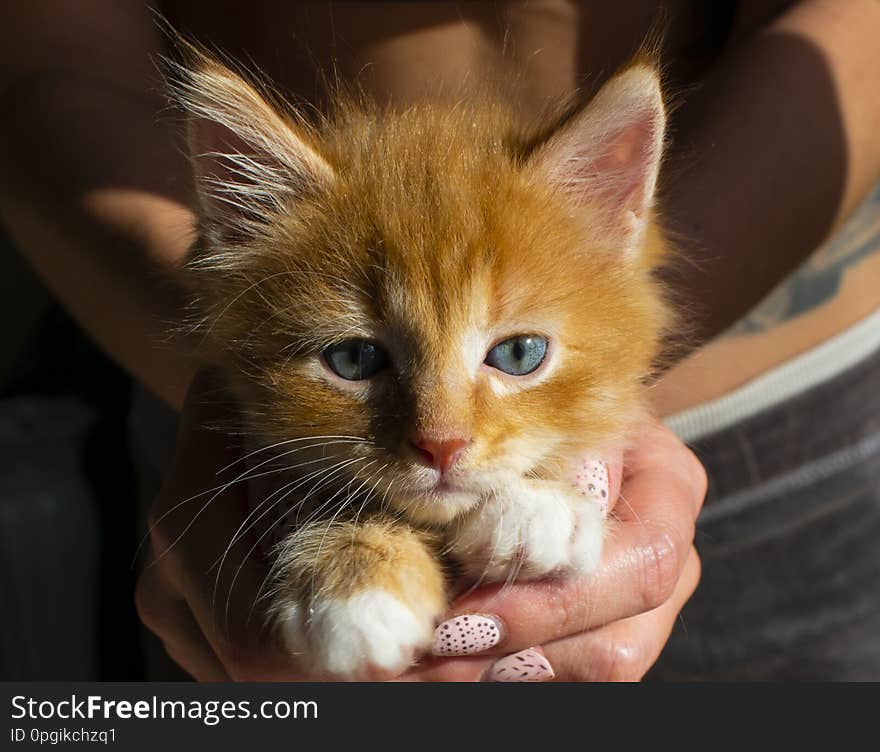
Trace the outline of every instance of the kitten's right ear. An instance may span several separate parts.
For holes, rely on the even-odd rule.
[[[170,63],[169,87],[174,100],[188,115],[188,144],[194,168],[198,196],[207,231],[225,240],[245,238],[256,234],[279,212],[289,209],[290,201],[329,184],[335,179],[333,169],[312,144],[308,125],[283,114],[242,77],[217,61],[192,48],[186,48],[187,64]]]

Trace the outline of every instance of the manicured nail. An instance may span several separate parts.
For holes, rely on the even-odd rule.
[[[494,663],[486,674],[485,681],[494,682],[536,682],[549,681],[555,677],[555,673],[547,659],[537,648],[531,648],[503,657]]]
[[[609,477],[606,463],[597,457],[584,457],[577,466],[575,472],[575,485],[582,494],[599,505],[603,513],[606,514],[609,506]]]
[[[439,656],[463,656],[482,652],[495,646],[502,640],[502,630],[500,622],[493,617],[477,614],[464,614],[449,619],[441,623],[435,630],[432,654]]]

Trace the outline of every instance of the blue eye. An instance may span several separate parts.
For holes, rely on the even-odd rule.
[[[322,355],[326,363],[332,371],[343,379],[355,381],[368,379],[388,365],[388,356],[381,348],[366,340],[358,339],[352,339],[328,347],[323,351]]]
[[[488,365],[510,375],[526,375],[536,370],[544,360],[548,344],[545,338],[535,335],[520,335],[506,340],[493,347],[487,355],[484,362]]]

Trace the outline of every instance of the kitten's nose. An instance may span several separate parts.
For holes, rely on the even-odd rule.
[[[463,453],[469,443],[469,440],[460,438],[437,440],[422,436],[413,437],[410,442],[427,465],[436,469],[443,473],[448,472],[455,464]]]

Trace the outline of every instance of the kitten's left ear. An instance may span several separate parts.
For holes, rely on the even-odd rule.
[[[208,230],[221,239],[242,239],[254,234],[277,213],[287,210],[290,201],[332,183],[335,175],[329,163],[318,153],[307,125],[271,102],[257,87],[224,65],[189,45],[184,45],[187,65],[170,63],[169,87],[174,100],[188,114],[188,140],[202,212]]]
[[[627,253],[635,253],[639,248],[652,207],[663,148],[666,117],[659,78],[656,70],[648,65],[636,64],[617,75],[604,85],[586,107],[564,123],[538,150],[532,158],[540,176],[566,192],[577,206],[592,208],[591,218],[601,223],[602,235],[617,247],[623,247]]]

